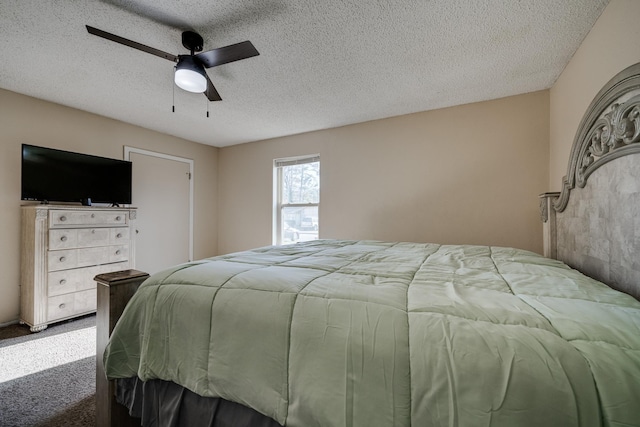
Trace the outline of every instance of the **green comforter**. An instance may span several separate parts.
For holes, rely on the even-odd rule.
[[[640,425],[640,303],[557,262],[526,251],[494,247],[322,240],[287,246],[262,248],[185,264],[154,275],[141,286],[115,328],[104,358],[108,378],[139,376],[142,380],[157,378],[172,381],[204,396],[217,396],[249,406],[287,426],[555,426]]]

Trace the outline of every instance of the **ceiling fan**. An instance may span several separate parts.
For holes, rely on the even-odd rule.
[[[246,41],[231,45],[203,52],[203,38],[198,34],[192,31],[186,31],[182,33],[182,45],[190,51],[190,55],[174,55],[142,44],[107,32],[90,26],[85,25],[89,33],[163,58],[176,63],[174,77],[175,84],[186,91],[204,94],[211,101],[221,101],[222,99],[204,69],[209,68],[259,55],[259,53],[250,41]]]

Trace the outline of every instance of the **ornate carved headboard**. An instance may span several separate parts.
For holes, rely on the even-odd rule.
[[[608,82],[596,96],[587,110],[578,128],[571,152],[567,174],[564,178],[562,191],[558,193],[546,193],[541,195],[541,211],[544,224],[544,246],[545,256],[558,259],[594,278],[640,299],[640,62],[625,69]]]

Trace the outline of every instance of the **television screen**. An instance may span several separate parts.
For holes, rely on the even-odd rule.
[[[131,204],[132,170],[131,162],[30,145],[22,144],[22,200],[32,200],[52,202],[80,202],[84,204],[98,203],[125,204]]]

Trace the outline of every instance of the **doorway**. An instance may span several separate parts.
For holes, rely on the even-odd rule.
[[[177,264],[187,262],[193,259],[193,160],[125,146],[125,159],[132,162],[132,206],[137,207],[136,234],[136,269],[152,274]]]

